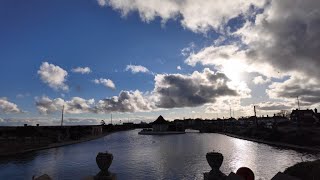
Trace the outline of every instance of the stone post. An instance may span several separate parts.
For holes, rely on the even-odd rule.
[[[108,170],[111,164],[113,159],[113,155],[107,152],[104,153],[100,152],[99,152],[96,158],[96,162],[98,166],[101,171],[95,176],[94,175],[94,180],[114,180],[116,179],[116,175],[112,173]]]
[[[222,180],[226,179],[226,175],[221,172],[220,169],[221,166],[223,161],[223,155],[221,153],[215,152],[210,152],[206,154],[206,157],[207,161],[211,168],[211,171],[209,172],[204,173],[204,180]]]

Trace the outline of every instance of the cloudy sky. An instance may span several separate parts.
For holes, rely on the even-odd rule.
[[[320,50],[320,1],[316,0],[163,0],[67,0],[48,1],[33,0],[27,1],[12,0],[0,2],[0,125],[20,125],[24,123],[33,124],[37,123],[58,125],[62,106],[65,106],[67,124],[97,124],[102,118],[109,122],[111,113],[115,122],[132,121],[136,122],[153,120],[161,114],[168,119],[195,117],[210,118],[230,117],[230,107],[232,115],[236,117],[253,115],[253,105],[257,106],[258,115],[270,115],[281,110],[289,110],[297,108],[297,96],[302,108],[318,108],[320,100]]]

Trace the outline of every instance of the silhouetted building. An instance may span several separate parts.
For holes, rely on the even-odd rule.
[[[315,113],[312,109],[300,110],[297,109],[292,111],[290,118],[293,122],[306,123],[314,123],[319,122],[319,113],[317,113],[317,109],[315,109]]]
[[[168,131],[170,122],[165,120],[161,115],[156,119],[158,120],[156,120],[152,123],[152,127],[153,131],[164,132],[164,131]]]

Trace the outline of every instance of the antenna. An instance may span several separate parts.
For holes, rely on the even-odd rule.
[[[298,109],[300,110],[300,109],[299,96],[297,96]]]
[[[112,124],[112,112],[111,114],[111,126]]]
[[[229,106],[230,110],[230,119],[232,117],[231,110],[231,106]]]
[[[61,126],[63,126],[64,112],[64,106],[63,104],[62,111],[61,122]]]
[[[256,127],[258,127],[258,122],[256,114],[256,106],[254,106],[254,116]]]

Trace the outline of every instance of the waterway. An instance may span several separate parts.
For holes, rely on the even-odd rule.
[[[224,161],[221,168],[222,172],[228,174],[232,171],[236,171],[240,167],[245,166],[251,168],[255,173],[257,179],[270,179],[278,172],[298,162],[320,158],[320,154],[316,154],[304,153],[286,149],[281,149],[267,145],[231,137],[225,135],[210,133],[189,133],[178,135],[152,136],[153,135],[138,135],[138,130],[133,130],[121,132],[113,133],[102,138],[77,144],[39,151],[4,159],[0,159],[0,179],[31,179],[33,175],[40,175],[45,173],[55,179],[82,179],[87,176],[94,175],[99,171],[95,161],[96,153],[108,150],[115,157],[110,168],[112,172],[116,173],[119,180],[140,180],[165,179],[180,180],[184,179],[189,180],[203,179],[203,173],[211,170],[205,158],[206,153],[213,150],[224,154]]]

